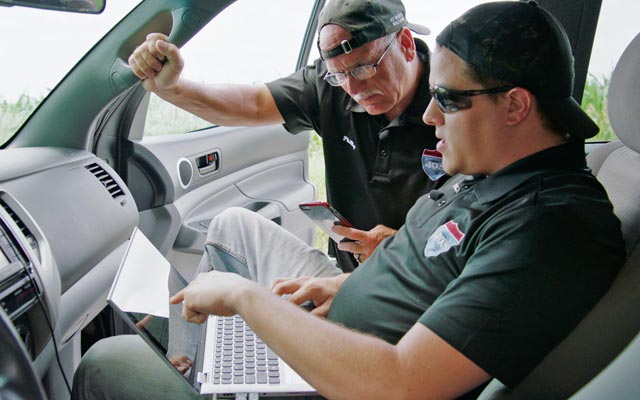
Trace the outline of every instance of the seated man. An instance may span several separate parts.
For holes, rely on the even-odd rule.
[[[534,2],[497,2],[476,6],[447,26],[437,38],[437,45],[431,60],[430,86],[433,97],[424,115],[425,122],[435,126],[446,173],[472,176],[420,198],[409,212],[404,227],[381,244],[361,267],[351,274],[315,279],[314,285],[299,285],[298,280],[277,282],[274,293],[294,292],[288,302],[260,285],[237,274],[216,271],[204,273],[170,300],[175,304],[182,303],[185,320],[202,324],[209,314],[240,314],[262,339],[321,394],[329,398],[368,399],[385,398],[476,398],[478,389],[493,376],[509,386],[519,383],[556,344],[563,339],[606,291],[625,259],[619,223],[602,187],[588,170],[579,140],[596,135],[598,128],[572,98],[573,66],[570,45],[558,21]],[[74,382],[74,396],[80,398],[105,396],[103,390],[118,398],[136,397],[120,389],[120,380],[137,373],[131,370],[109,371],[101,356],[118,351],[105,340],[86,354]],[[292,248],[277,260],[260,260],[264,253],[245,253],[251,242],[266,240],[260,229],[247,231],[241,242],[216,246],[212,263],[244,264],[274,262],[284,268],[311,263],[311,249]],[[292,304],[310,299],[328,311],[326,320],[315,316]],[[163,397],[160,393],[146,393],[142,397]],[[170,380],[169,371],[157,379]],[[140,364],[139,375],[149,377]]]

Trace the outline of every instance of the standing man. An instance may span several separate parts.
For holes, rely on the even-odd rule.
[[[425,150],[434,149],[436,142],[433,128],[422,123],[421,115],[428,103],[429,50],[425,43],[412,37],[411,30],[423,34],[429,33],[429,29],[406,22],[404,6],[400,0],[331,0],[320,13],[318,46],[321,59],[285,78],[261,85],[206,85],[189,81],[180,76],[184,62],[176,46],[166,42],[167,36],[158,33],[150,34],[129,58],[129,63],[145,88],[166,100],[217,125],[261,125],[282,123],[292,134],[314,129],[323,138],[328,201],[358,228],[345,232],[354,242],[342,244],[339,252],[335,243],[330,242],[330,254],[336,256],[340,268],[345,271],[352,271],[358,262],[366,259],[381,240],[393,234],[403,223],[407,212],[417,198],[438,186],[445,178],[440,167],[423,170],[422,157]]]
[[[594,136],[599,129],[572,98],[573,60],[567,36],[556,19],[534,2],[505,1],[478,5],[448,25],[440,34],[431,61],[430,89],[433,95],[423,119],[435,126],[446,173],[470,176],[420,198],[412,208],[403,227],[376,249],[368,261],[345,279],[326,278],[337,292],[301,289],[292,291],[296,301],[311,299],[319,306],[331,301],[326,319],[318,318],[276,295],[289,291],[289,281],[279,282],[272,292],[236,274],[214,271],[201,275],[170,300],[173,304],[182,303],[185,320],[202,324],[210,314],[243,316],[255,333],[325,397],[346,399],[429,398],[476,398],[484,383],[495,377],[509,387],[517,385],[582,319],[609,287],[626,258],[620,226],[605,191],[586,166],[585,155],[571,141]],[[74,395],[92,397],[88,388],[108,385],[123,398],[117,373],[107,376],[99,359],[115,351],[113,346],[101,344],[82,362]],[[297,253],[277,262],[296,264]],[[231,247],[226,252],[238,255],[238,248]]]

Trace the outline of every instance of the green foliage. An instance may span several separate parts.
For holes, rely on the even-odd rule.
[[[610,79],[603,76],[599,78],[594,75],[590,74],[587,80],[583,94],[582,107],[585,111],[596,123],[600,127],[600,131],[598,135],[590,139],[590,141],[609,141],[617,139],[611,127],[609,120],[607,102],[607,95]]]
[[[322,138],[314,132],[312,132],[310,138],[309,151],[310,179],[315,186],[317,191],[317,199],[319,200],[326,201],[325,170],[323,151]],[[329,237],[323,230],[316,228],[316,234],[314,246],[315,247],[326,252],[327,249]]]
[[[212,126],[210,122],[202,119],[167,102],[152,94],[150,100],[147,116],[145,123],[145,136],[156,136],[181,133],[190,132]]]
[[[23,93],[15,102],[10,102],[3,98],[0,98],[0,145],[4,143],[13,136],[13,135],[40,103],[44,97],[37,98],[24,94]]]

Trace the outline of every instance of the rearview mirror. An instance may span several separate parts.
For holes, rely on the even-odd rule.
[[[4,6],[8,7],[17,6],[36,8],[60,11],[97,14],[101,13],[105,7],[106,0],[0,0],[0,6]]]

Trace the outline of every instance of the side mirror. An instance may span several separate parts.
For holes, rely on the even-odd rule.
[[[99,14],[105,9],[106,0],[0,0],[0,6],[10,7],[15,6],[27,7],[70,12],[82,13]]]

